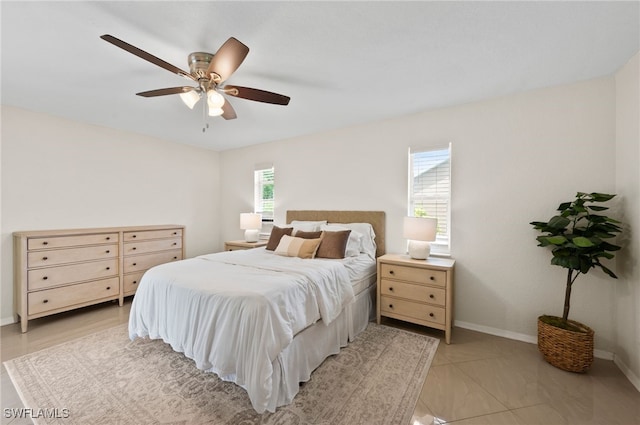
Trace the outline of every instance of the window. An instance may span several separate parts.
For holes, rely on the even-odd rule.
[[[274,167],[271,165],[263,165],[265,164],[256,166],[254,173],[254,209],[256,213],[262,214],[262,222],[273,222],[274,216]]]
[[[432,245],[432,253],[446,255],[450,254],[450,239],[451,217],[450,205],[451,193],[451,145],[437,149],[409,149],[409,202],[408,215],[419,217],[434,217],[438,220],[436,241]]]

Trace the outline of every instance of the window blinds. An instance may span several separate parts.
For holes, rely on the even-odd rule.
[[[262,221],[273,221],[274,215],[274,168],[272,164],[260,164],[255,166],[254,175],[254,209],[256,213],[262,214]]]
[[[450,146],[445,148],[428,150],[422,149],[410,149],[409,154],[409,210],[408,215],[419,217],[433,217],[438,219],[437,238],[432,247],[435,253],[449,253],[451,216],[450,212],[451,184]]]

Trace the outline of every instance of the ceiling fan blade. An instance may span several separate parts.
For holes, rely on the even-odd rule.
[[[273,104],[284,105],[289,105],[290,97],[279,94],[258,89],[239,86],[226,85],[221,89],[228,95],[246,99],[256,101]]]
[[[229,120],[237,118],[236,112],[229,102],[229,101],[225,99],[225,102],[222,107],[223,113],[222,115],[221,115],[224,119]]]
[[[183,77],[196,81],[196,78],[189,73],[178,68],[173,65],[146,52],[111,35],[106,34],[99,37],[102,39],[133,54],[158,66]]]
[[[169,95],[185,93],[196,89],[193,87],[184,86],[182,87],[176,87],[159,89],[142,92],[135,94],[144,97],[151,97]]]
[[[243,62],[249,51],[248,47],[233,37],[231,37],[220,47],[212,59],[207,70],[207,75],[216,74],[212,76],[213,81],[218,85],[229,78]]]

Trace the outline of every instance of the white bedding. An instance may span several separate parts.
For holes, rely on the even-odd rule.
[[[321,319],[328,326],[354,298],[350,277],[366,269],[362,260],[355,259],[337,260],[313,260],[279,256],[263,249],[233,251],[207,255],[154,267],[146,272],[141,281],[132,305],[129,324],[130,339],[140,337],[161,338],[175,350],[194,360],[199,369],[214,372],[223,379],[232,381],[246,389],[255,410],[260,413],[266,410],[274,411],[273,371],[274,360],[289,345],[296,334]]]

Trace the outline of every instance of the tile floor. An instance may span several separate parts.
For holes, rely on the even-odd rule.
[[[598,359],[587,374],[575,374],[558,370],[543,361],[535,345],[506,339],[459,328],[454,328],[451,345],[445,345],[442,332],[385,318],[382,323],[407,329],[442,339],[417,403],[411,425],[438,425],[445,424],[468,425],[585,425],[589,424],[610,425],[640,425],[640,394],[612,362]],[[29,332],[22,334],[18,324],[0,327],[0,357],[2,361],[127,322],[130,306],[129,299],[123,308],[108,303],[29,322]],[[4,368],[2,366],[0,404],[3,412],[1,423],[15,425],[30,424],[31,420],[5,417],[5,409],[23,406]]]

